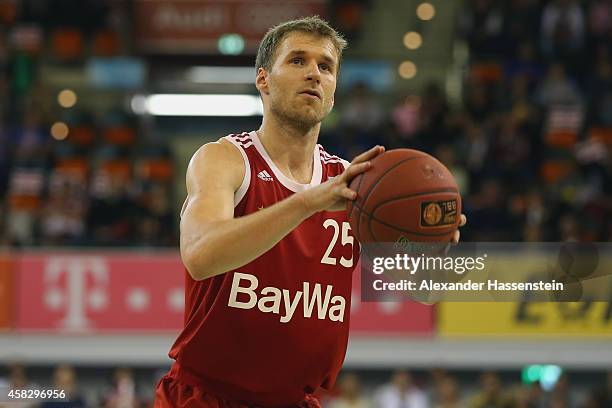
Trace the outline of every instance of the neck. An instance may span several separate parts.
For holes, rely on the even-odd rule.
[[[279,120],[273,115],[269,114],[264,116],[262,124],[260,128],[257,132],[261,141],[271,158],[280,169],[299,182],[304,182],[304,180],[310,180],[309,175],[312,175],[312,159],[313,151],[318,139],[320,127],[320,123],[308,129],[299,128],[294,124]]]

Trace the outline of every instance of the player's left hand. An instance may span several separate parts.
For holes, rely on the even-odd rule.
[[[457,229],[454,234],[453,238],[452,238],[451,242],[453,245],[457,245],[459,243],[460,237],[460,231],[461,230]],[[465,215],[461,213],[459,227],[461,227],[465,225],[467,223],[467,219]]]

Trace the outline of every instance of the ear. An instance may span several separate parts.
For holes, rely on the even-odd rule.
[[[268,88],[268,75],[267,71],[263,68],[259,67],[257,72],[255,85],[258,90],[263,94],[263,93],[267,94],[269,93]]]

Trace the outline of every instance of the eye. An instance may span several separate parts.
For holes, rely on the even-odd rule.
[[[294,57],[296,58],[292,58],[290,61],[291,64],[301,64],[303,61],[303,59],[298,57]]]
[[[331,69],[329,65],[325,63],[321,63],[323,64],[319,64],[319,69],[322,70],[326,71],[330,71]]]

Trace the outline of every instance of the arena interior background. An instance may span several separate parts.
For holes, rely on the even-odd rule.
[[[185,196],[184,177],[189,157],[200,145],[229,133],[257,129],[262,111],[253,83],[255,47],[269,26],[290,18],[319,13],[345,34],[349,41],[339,80],[336,107],[323,124],[320,141],[329,151],[347,158],[377,143],[393,148],[410,147],[432,153],[450,168],[459,183],[469,224],[461,231],[463,241],[510,242],[608,242],[612,237],[612,1],[546,0],[428,0],[216,0],[206,1],[0,0],[0,379],[0,387],[71,388],[75,406],[150,406],[155,382],[169,365],[167,351],[182,323],[183,273],[178,254],[178,213]],[[359,278],[355,275],[351,338],[344,375],[337,390],[324,397],[326,406],[385,406],[381,394],[394,392],[387,382],[409,389],[412,407],[491,406],[612,407],[612,301],[592,303],[443,303],[433,306],[410,303],[364,303],[359,300]]]

